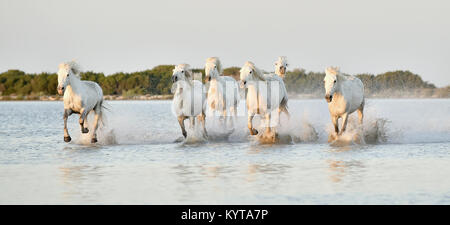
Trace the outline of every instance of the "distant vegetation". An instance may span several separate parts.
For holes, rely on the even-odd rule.
[[[81,73],[82,80],[90,80],[99,83],[103,90],[104,95],[121,96],[125,99],[133,98],[136,96],[171,95],[170,91],[172,84],[171,80],[173,65],[159,65],[150,70],[128,73],[121,72],[112,74],[107,76],[103,73],[98,73],[89,71]],[[366,96],[371,97],[450,97],[450,86],[443,88],[436,88],[433,84],[423,81],[420,76],[408,71],[393,71],[376,75],[368,74],[361,74],[357,75],[363,82],[365,86]],[[19,70],[9,70],[0,74],[0,99],[42,99],[42,96],[53,96],[57,95],[56,89],[57,85],[57,77],[56,73],[50,73],[28,74]],[[323,93],[323,81],[324,73],[308,72],[302,69],[295,69],[292,71],[288,71],[285,78],[285,82],[289,93],[296,96],[313,98],[322,97]],[[236,67],[224,68],[224,74],[239,79],[239,68]],[[203,69],[194,69],[193,71],[203,73]]]

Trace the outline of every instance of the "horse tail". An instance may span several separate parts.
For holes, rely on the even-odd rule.
[[[99,104],[99,121],[101,122],[102,126],[106,126],[106,122],[107,122],[106,120],[105,111],[107,111],[111,112],[110,106],[107,106],[106,101],[105,103],[103,99]]]
[[[288,100],[287,96],[283,97],[283,98],[280,103],[280,110],[285,113],[288,117],[289,119],[290,117],[290,113],[289,113],[287,104]]]
[[[284,82],[282,78],[277,76],[278,79],[280,79],[280,84],[282,87],[282,91],[284,96],[283,97],[282,101],[280,103],[280,110],[285,113],[288,117],[290,120],[290,113],[289,113],[287,104],[288,100],[288,95],[287,90],[285,86]]]

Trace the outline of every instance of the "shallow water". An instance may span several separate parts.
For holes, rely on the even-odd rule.
[[[182,135],[177,121],[171,112],[170,101],[108,101],[111,112],[107,113],[107,125],[99,134],[99,144],[89,144],[89,135],[80,135],[77,115],[72,115],[68,121],[72,142],[64,143],[63,138],[62,102],[0,102],[0,204],[450,204],[450,99],[419,99],[395,100],[369,99],[367,103],[364,129],[369,130],[378,119],[388,119],[383,131],[387,140],[374,144],[350,144],[343,147],[334,147],[327,143],[328,134],[331,124],[325,100],[290,100],[289,107],[292,117],[290,121],[282,117],[283,132],[301,137],[291,144],[262,145],[247,136],[246,117],[240,117],[232,134],[225,140],[220,138],[222,130],[213,116],[207,117],[207,127],[211,137],[216,137],[207,143],[186,144],[173,142]],[[317,139],[307,139],[311,134],[302,124],[310,124],[318,135]],[[243,115],[243,101],[238,113]]]

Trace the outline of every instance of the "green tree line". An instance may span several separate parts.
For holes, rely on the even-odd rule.
[[[97,82],[102,88],[105,95],[119,95],[127,97],[142,95],[164,95],[171,94],[170,91],[172,84],[171,78],[174,65],[160,65],[151,69],[137,72],[126,73],[124,72],[115,73],[107,76],[103,73],[89,71],[80,73],[82,80],[89,80]],[[387,95],[387,97],[393,93],[410,93],[427,97],[438,94],[438,97],[450,97],[449,94],[450,87],[437,89],[433,84],[423,81],[420,76],[409,71],[405,71],[397,70],[376,75],[370,74],[359,74],[357,75],[364,83],[367,96],[380,96]],[[56,95],[57,79],[57,73],[48,73],[28,74],[19,70],[9,70],[0,74],[0,92],[2,96],[9,96],[13,95],[22,96],[31,96]],[[302,69],[295,69],[286,73],[285,82],[287,89],[290,94],[309,95],[313,97],[320,97],[323,93],[323,83],[324,73],[308,72]],[[232,67],[224,69],[224,74],[239,79],[239,67]],[[193,72],[201,72],[203,76],[203,69],[193,69]]]

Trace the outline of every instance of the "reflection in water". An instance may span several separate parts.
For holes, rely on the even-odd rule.
[[[363,164],[359,161],[351,160],[353,161],[346,161],[330,159],[326,161],[329,166],[328,166],[330,173],[329,177],[332,182],[337,183],[341,182],[347,177],[349,178],[348,181],[353,182],[359,182],[361,179],[361,173],[364,169],[365,168]]]
[[[217,166],[201,166],[201,172],[205,177],[212,178],[217,178],[221,171],[221,167]]]
[[[235,189],[236,188],[242,188],[246,185],[245,191],[256,190],[275,190],[278,185],[288,178],[286,175],[291,166],[285,164],[263,163],[259,164],[255,163],[250,163],[247,165],[222,166],[214,164],[206,165],[199,165],[179,164],[173,167],[171,172],[174,176],[177,184],[175,188],[178,201],[183,202],[191,202],[199,198],[202,198],[204,193],[226,193]],[[266,182],[269,181],[276,181],[277,182]],[[242,181],[246,181],[245,185]],[[265,184],[270,183],[269,186]]]
[[[79,165],[81,166],[62,166],[57,169],[59,169],[64,190],[63,189],[62,196],[64,200],[65,198],[68,202],[72,202],[75,199],[82,199],[88,201],[95,201],[101,193],[97,192],[92,188],[93,184],[101,183],[101,177],[103,176],[101,171],[101,167],[95,166]]]
[[[287,171],[290,167],[290,166],[283,164],[249,164],[247,167],[246,175],[245,180],[248,182],[254,182],[258,176],[258,175],[267,176],[276,176],[278,180],[279,179],[284,177],[283,176]]]
[[[180,164],[179,165],[172,167],[175,175],[179,178],[181,183],[188,185],[193,184],[204,181],[206,179],[211,179],[222,178],[236,171],[232,167],[213,165],[208,165],[188,166]]]
[[[188,201],[196,198],[197,191],[196,191],[199,186],[207,186],[204,188],[210,188],[211,185],[206,184],[219,177],[222,171],[221,166],[187,166],[182,164],[178,164],[177,166],[172,167],[173,172],[176,183],[181,184],[176,186],[176,192],[179,197],[178,201],[184,202],[188,202]]]

